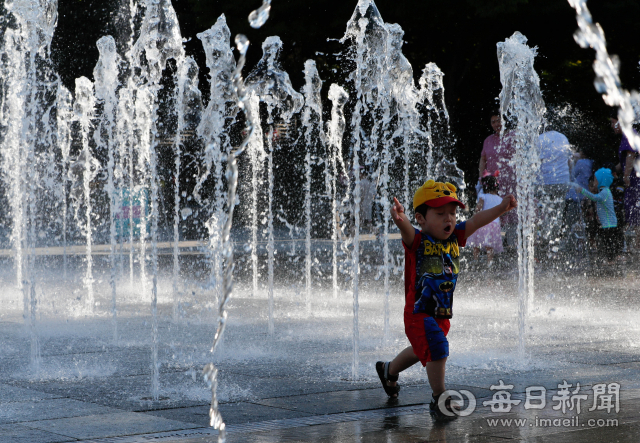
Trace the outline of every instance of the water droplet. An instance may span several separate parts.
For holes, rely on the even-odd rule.
[[[583,31],[579,30],[574,33],[574,39],[578,45],[584,48],[590,47],[590,42],[589,44],[588,38]]]
[[[192,209],[187,207],[182,209],[181,212],[182,219],[185,220],[193,213]]]
[[[248,47],[250,43],[248,39],[245,35],[241,34],[239,34],[235,37],[235,41],[236,47],[238,51],[241,55],[245,55],[247,51]]]
[[[268,20],[271,7],[271,0],[263,0],[263,4],[257,9],[251,12],[249,16],[249,20],[250,26],[256,29],[260,28],[264,23]]]

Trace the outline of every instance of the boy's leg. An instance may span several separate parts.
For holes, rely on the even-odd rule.
[[[389,378],[396,376],[401,372],[418,362],[419,362],[419,358],[414,353],[412,346],[409,346],[402,351],[390,362],[387,370]],[[391,387],[397,386],[397,381],[392,381],[385,378],[386,386]],[[398,397],[396,392],[395,394],[387,392],[390,397],[394,398]]]
[[[418,357],[414,353],[412,346],[409,346],[402,351],[390,362],[388,371],[390,375],[397,375],[401,372],[407,369],[420,361]],[[389,382],[389,386],[395,386],[396,382]]]
[[[439,395],[445,391],[445,366],[447,359],[446,357],[435,361],[427,362],[426,367],[429,382],[433,392],[434,397]]]
[[[459,415],[456,411],[460,410],[459,405],[453,403],[451,397],[441,398],[445,390],[445,369],[447,357],[441,358],[443,359],[427,362],[426,367],[429,382],[433,392],[430,404],[430,414],[438,421],[447,421],[455,419]],[[447,412],[443,411],[443,407]]]

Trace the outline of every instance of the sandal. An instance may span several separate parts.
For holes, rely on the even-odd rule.
[[[376,364],[376,370],[378,374],[386,394],[390,397],[395,398],[400,390],[400,386],[388,386],[387,382],[398,382],[398,375],[389,375],[389,368],[390,362],[386,362],[378,361]]]
[[[459,405],[455,404],[450,396],[446,398],[443,404],[444,408],[447,412],[442,411],[439,404],[440,395],[436,396],[432,396],[432,399],[429,405],[429,411],[431,416],[437,421],[449,421],[457,419],[460,413],[461,409]]]

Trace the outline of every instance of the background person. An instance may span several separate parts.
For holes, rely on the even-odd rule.
[[[505,195],[513,194],[517,199],[516,184],[516,176],[514,167],[512,164],[512,159],[515,153],[515,147],[513,143],[513,132],[508,132],[501,137],[502,124],[500,112],[496,110],[490,114],[490,123],[494,133],[486,138],[483,143],[483,148],[479,164],[479,177],[482,177],[485,170],[494,171],[500,170],[500,184],[501,192]],[[516,209],[505,214],[500,219],[501,225],[506,234],[505,238],[507,246],[515,249],[517,240],[517,225],[518,221]]]
[[[583,147],[578,147],[573,157],[573,162],[570,166],[570,170],[571,182],[578,183],[582,188],[589,189],[589,180],[593,174],[593,160],[588,158]],[[585,197],[571,186],[566,195],[565,222],[566,226],[572,226],[576,223],[581,223],[584,219],[581,206]]]
[[[500,219],[498,218],[474,232],[467,240],[467,246],[473,247],[474,254],[474,258],[477,259],[481,248],[487,250],[487,263],[489,266],[493,263],[494,253],[503,253],[503,247],[501,234]],[[481,180],[482,188],[482,192],[478,194],[478,202],[476,206],[476,212],[492,208],[501,204],[503,199],[498,194],[499,187],[497,178],[499,174],[497,170],[493,175],[485,171]]]
[[[597,214],[600,225],[598,232],[598,250],[600,254],[606,256],[610,264],[614,263],[616,256],[620,253],[622,241],[619,237],[620,230],[617,229],[618,223],[615,213],[613,198],[610,187],[613,182],[614,178],[610,169],[602,168],[595,172],[594,186],[600,191],[596,194],[591,193],[577,184],[573,184],[576,190],[582,193],[583,195],[596,203]]]
[[[569,188],[570,178],[570,163],[573,153],[567,137],[557,131],[551,130],[539,135],[540,159],[540,177],[543,184],[538,191],[538,195],[543,205],[542,215],[543,223],[543,238],[551,244],[557,239],[563,239],[567,227],[563,222],[563,216],[565,212],[565,197]]]
[[[373,210],[377,188],[377,181],[374,177],[370,177],[366,168],[362,168],[361,171],[360,181],[361,197],[360,209],[361,227],[361,232],[373,232],[374,227],[373,224]]]
[[[618,135],[622,135],[622,139],[618,152],[619,163],[616,168],[618,172],[622,174],[622,177],[625,188],[624,197],[624,212],[625,218],[624,222],[627,227],[632,228],[635,232],[635,245],[628,245],[628,251],[634,251],[636,254],[640,249],[640,178],[638,178],[634,167],[635,162],[638,157],[638,153],[632,148],[626,136],[622,132],[620,125],[617,118],[610,118],[613,131]]]

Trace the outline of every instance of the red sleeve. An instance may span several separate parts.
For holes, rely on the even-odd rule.
[[[418,250],[418,247],[421,242],[421,234],[420,230],[416,229],[415,230],[415,234],[413,242],[411,246],[410,247],[406,245],[404,241],[402,239],[402,244],[405,250],[405,252],[409,252],[414,253]]]
[[[458,224],[456,226],[454,230],[454,234],[455,234],[458,240],[458,244],[461,248],[466,246],[466,238],[467,240],[466,231],[466,221]]]

